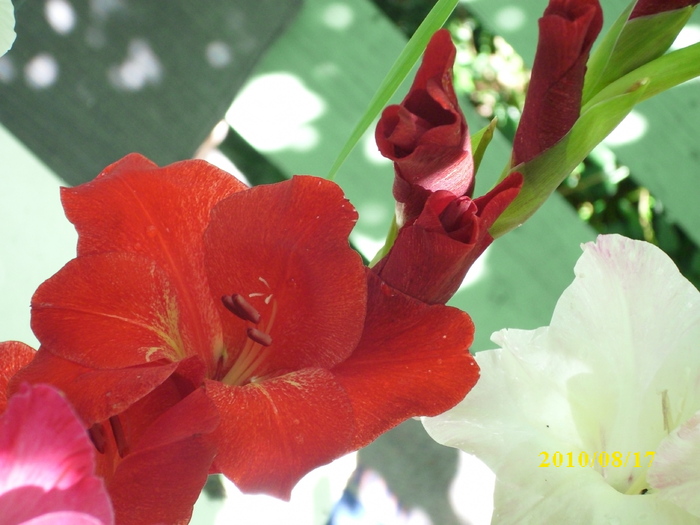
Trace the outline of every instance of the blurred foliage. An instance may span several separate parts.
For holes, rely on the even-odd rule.
[[[696,287],[700,287],[700,250],[681,229],[670,220],[661,202],[635,181],[634,176],[626,166],[621,165],[613,152],[601,144],[562,184],[558,191],[577,209],[579,217],[600,233],[618,233],[634,239],[642,239],[657,245],[673,258],[681,271]],[[512,141],[524,101],[529,73],[516,51],[500,36],[490,33],[469,10],[467,5],[460,3],[447,24],[457,47],[457,55],[454,74],[456,92],[473,104],[479,114],[488,119],[498,116],[498,129]],[[435,3],[435,0],[374,0],[375,4],[409,37]]]

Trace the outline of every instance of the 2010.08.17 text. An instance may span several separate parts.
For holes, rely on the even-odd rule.
[[[577,453],[571,452],[567,452],[563,453],[559,451],[550,454],[544,451],[538,454],[543,458],[539,467],[593,467],[597,466],[604,467],[624,467],[631,466],[636,468],[649,467],[652,465],[654,459],[655,451],[639,452],[628,452],[624,453],[620,451],[608,452],[596,452],[590,453],[583,451]]]

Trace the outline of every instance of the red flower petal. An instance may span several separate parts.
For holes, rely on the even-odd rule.
[[[57,489],[46,491],[39,487],[30,485],[17,488],[0,495],[0,511],[4,524],[33,525],[37,523],[45,523],[49,525],[59,525],[63,522],[67,525],[72,525],[85,523],[89,525],[102,525],[114,523],[112,512],[108,496],[102,480],[94,476],[79,481],[67,490],[61,490]],[[78,521],[59,521],[76,516]],[[61,509],[76,509],[84,509],[84,513]]]
[[[578,118],[580,111],[583,82],[590,49],[602,26],[602,11],[597,0],[551,0],[539,22],[540,34],[525,105],[514,140],[513,166],[530,160],[559,141],[571,128]]]
[[[219,419],[216,409],[201,388],[197,390],[164,412],[143,432],[133,449],[119,464],[108,485],[118,523],[123,525],[150,523],[184,524],[189,522],[193,506],[205,483],[211,463],[216,451],[205,435],[215,428]]]
[[[112,523],[112,511],[103,482],[94,476],[93,447],[80,421],[67,402],[58,391],[47,385],[30,386],[26,384],[10,399],[6,413],[0,418],[0,515],[5,523],[20,523],[43,514],[58,511],[76,511],[90,514],[104,523]]]
[[[224,198],[246,188],[235,177],[203,161],[191,160],[180,162],[161,168],[139,155],[131,154],[105,169],[95,180],[77,187],[62,190],[62,200],[68,219],[75,225],[79,235],[78,255],[111,252],[127,252],[145,255],[167,274],[171,287],[180,293],[179,313],[182,319],[192,320],[192,327],[197,331],[192,335],[195,348],[211,348],[216,340],[220,340],[220,331],[212,300],[209,295],[203,265],[202,235],[208,223],[211,210],[215,204]]]
[[[409,223],[419,214],[427,197],[426,191],[446,190],[456,195],[472,194],[474,180],[472,159],[467,125],[458,103],[452,83],[452,69],[456,52],[448,30],[440,30],[434,34],[426,49],[423,60],[412,86],[401,105],[390,106],[384,110],[376,129],[375,136],[380,152],[395,163],[395,173],[394,196],[398,202],[404,205],[399,214],[400,224]]]
[[[31,362],[37,352],[34,349],[23,343],[15,341],[0,342],[0,415],[4,412],[7,405],[7,400],[8,396],[7,392],[10,379],[22,368]]]
[[[113,370],[99,370],[82,366],[55,356],[41,347],[31,364],[19,371],[11,381],[9,391],[14,391],[23,382],[52,384],[62,391],[71,402],[86,426],[102,421],[125,410],[165,381],[178,367],[177,363],[156,364]]]
[[[198,316],[190,317],[183,309],[183,295],[161,268],[148,258],[131,253],[104,253],[80,257],[69,262],[56,274],[40,286],[32,298],[32,328],[45,349],[59,356],[90,368],[122,368],[161,360],[176,361],[197,353],[210,361],[211,343],[202,345],[199,338],[204,320]],[[205,329],[217,324],[213,320]]]
[[[262,492],[284,499],[289,499],[292,488],[300,478],[313,468],[325,464],[349,451],[354,431],[352,410],[344,390],[340,387],[331,373],[321,369],[304,369],[258,383],[252,383],[243,387],[230,387],[217,382],[208,381],[206,387],[209,395],[217,406],[222,417],[220,426],[214,433],[218,451],[214,467],[233,481],[242,491],[251,493]]]
[[[253,375],[263,376],[280,369],[297,369],[309,366],[325,368],[334,365],[348,356],[360,338],[365,314],[366,288],[363,266],[359,255],[349,247],[347,239],[358,215],[336,184],[319,178],[297,176],[291,180],[272,185],[260,186],[235,194],[215,207],[210,225],[205,234],[207,273],[213,296],[240,294],[261,314],[261,322],[255,325],[236,316],[219,303],[228,357],[227,370],[233,361],[242,359],[242,350],[246,344],[246,328],[254,327],[271,336],[272,344],[266,350],[267,356]]]
[[[462,400],[478,379],[479,369],[468,349],[473,340],[474,326],[467,314],[456,309],[440,305],[429,306],[392,289],[370,272],[367,322],[362,340],[351,357],[332,371],[346,391],[351,402],[355,420],[355,435],[353,449],[364,446],[386,431],[410,417],[437,415],[452,407]]]
[[[204,161],[191,159],[160,168],[141,155],[133,153],[110,165],[92,181],[73,188],[62,188],[61,196],[66,215],[75,226],[79,234],[78,255],[117,251],[145,254],[155,260],[163,267],[175,273],[186,272],[201,259],[201,236],[209,221],[210,211],[217,202],[234,193],[243,190],[247,187],[231,175]]]

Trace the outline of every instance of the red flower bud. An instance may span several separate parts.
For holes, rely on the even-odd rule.
[[[525,105],[519,126],[514,140],[513,161],[514,166],[532,159],[555,144],[568,132],[579,117],[583,83],[590,49],[602,26],[602,10],[597,0],[551,0],[539,22],[540,34]]]
[[[700,0],[639,0],[636,4],[629,18],[631,20],[638,17],[654,15],[660,13],[674,10],[696,5],[700,2]]]
[[[420,215],[412,224],[402,227],[389,253],[372,268],[384,282],[410,296],[430,304],[445,304],[458,289],[468,270],[493,240],[487,230],[517,195],[522,184],[522,176],[518,173],[513,173],[487,194],[474,200],[467,196],[457,197],[446,191],[439,191],[430,194]]]
[[[448,30],[440,30],[433,36],[426,49],[422,64],[409,92],[401,104],[386,107],[378,124],[375,135],[380,152],[395,163],[394,196],[398,203],[398,216],[399,224],[409,223],[419,215],[431,191],[446,190],[455,195],[471,194],[474,184],[473,163],[466,121],[459,107],[452,83],[452,68],[456,52]]]

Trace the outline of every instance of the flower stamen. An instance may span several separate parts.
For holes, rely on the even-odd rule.
[[[106,449],[106,437],[103,425],[100,423],[96,423],[88,429],[88,434],[92,442],[96,449],[100,454],[104,454]]]
[[[273,340],[270,334],[277,314],[277,301],[272,301],[272,309],[269,319],[260,326],[260,328],[249,326],[246,330],[247,339],[235,363],[224,375],[221,381],[226,384],[239,385],[245,384],[254,375],[269,356]],[[244,304],[245,311],[252,311],[258,314],[258,323],[263,317],[239,294],[233,294],[222,298],[226,307],[238,316],[236,311],[232,310],[226,303],[239,305]],[[217,371],[217,378],[223,372]],[[252,320],[239,316],[243,319],[253,322]],[[268,295],[272,300],[272,294]],[[231,299],[226,301],[226,297]]]
[[[129,452],[128,446],[122,425],[120,420],[118,416],[111,416],[109,419],[110,424],[120,458],[124,458]]]
[[[224,295],[221,300],[224,306],[231,312],[238,317],[242,319],[256,324],[260,322],[261,316],[259,312],[240,294],[235,294],[231,295]]]
[[[259,344],[263,346],[268,347],[272,344],[272,339],[270,335],[256,328],[250,327],[247,331],[248,338]]]

